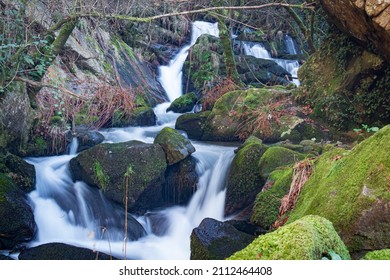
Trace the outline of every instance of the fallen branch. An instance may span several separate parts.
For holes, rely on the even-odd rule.
[[[26,83],[31,86],[38,89],[45,88],[43,87],[59,90],[64,93],[72,96],[82,100],[87,101],[88,99],[88,98],[81,95],[75,93],[61,86],[57,86],[45,83],[35,81],[31,80],[21,77],[15,77],[15,80],[21,81]]]

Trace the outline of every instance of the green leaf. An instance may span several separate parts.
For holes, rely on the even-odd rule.
[[[24,56],[24,58],[25,62],[31,65],[34,65],[34,63],[33,59],[29,56]]]

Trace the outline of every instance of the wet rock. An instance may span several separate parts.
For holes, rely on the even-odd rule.
[[[22,260],[113,260],[118,259],[106,254],[89,249],[83,248],[61,243],[49,243],[30,248],[23,251],[19,254],[19,259]]]
[[[190,112],[193,108],[198,100],[196,94],[191,92],[183,95],[173,101],[166,111],[172,111],[176,113],[181,113]]]
[[[209,218],[207,218],[202,221],[200,225],[192,231],[191,238],[191,260],[210,260],[214,259],[219,260],[223,260],[235,252],[243,248],[253,241],[254,236],[241,232],[231,225]]]
[[[34,238],[37,229],[34,218],[32,209],[28,203],[25,194],[19,189],[17,187],[11,178],[0,172],[0,250],[7,249],[12,249],[25,242],[29,242]]]
[[[126,188],[128,187],[128,210],[133,212],[142,213],[148,209],[152,209],[161,205],[162,201],[162,186],[164,183],[164,176],[167,165],[164,151],[160,145],[154,144],[148,144],[138,141],[128,141],[130,142],[111,144],[103,143],[84,151],[70,161],[70,169],[74,180],[81,180],[92,186],[99,187],[106,197],[122,205],[125,203],[124,197]]]
[[[324,218],[319,216],[310,215],[303,217],[295,222],[281,227],[274,231],[261,236],[257,238],[249,245],[244,249],[232,255],[229,259],[236,260],[320,260],[323,256],[328,256],[330,252],[337,254],[342,259],[351,259],[347,248],[335,230],[331,222]]]
[[[78,142],[78,147],[77,151],[78,153],[85,150],[97,145],[103,142],[105,138],[102,134],[97,131],[90,130],[86,127],[82,126],[80,126],[76,128],[76,135]]]
[[[6,168],[5,170],[12,179],[15,184],[18,188],[26,193],[31,192],[35,187],[36,175],[34,166],[26,162],[26,161],[19,157],[8,152],[4,158],[4,164]]]
[[[185,131],[190,139],[197,140],[201,140],[203,135],[204,130],[204,125],[210,113],[210,111],[203,111],[205,112],[195,113],[190,113],[181,115],[177,120],[175,126],[176,129]]]
[[[154,144],[158,144],[161,145],[166,155],[168,165],[171,165],[177,163],[191,155],[195,150],[191,142],[176,130],[168,127],[166,127],[160,131],[157,135],[154,140]]]
[[[256,195],[261,189],[264,183],[263,179],[259,175],[257,163],[266,150],[268,148],[257,138],[252,136],[246,140],[244,144],[240,147],[232,162],[228,175],[227,180],[226,195],[225,214],[229,215],[243,209],[252,203]]]

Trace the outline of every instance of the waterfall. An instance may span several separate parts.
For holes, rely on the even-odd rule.
[[[188,55],[189,50],[192,45],[194,45],[199,37],[204,34],[208,34],[216,37],[220,36],[219,35],[218,23],[211,23],[199,21],[192,22],[192,30],[191,43],[188,45],[183,47],[170,62],[169,65],[159,67],[159,76],[158,80],[164,89],[168,97],[170,102],[174,101],[174,100],[182,95],[182,69],[185,61]]]
[[[77,156],[77,141],[75,138],[69,149],[69,155],[35,158],[30,158],[26,160],[36,167],[36,189],[28,195],[33,205],[34,216],[38,229],[37,237],[31,242],[31,246],[52,242],[60,242],[101,251],[119,258],[123,258],[123,235],[124,211],[106,199],[100,190],[93,188],[82,182],[73,182],[68,167],[69,162],[72,158]],[[126,258],[137,259],[190,259],[190,242],[189,238],[192,231],[205,217],[212,217],[223,221],[225,193],[224,186],[226,176],[230,163],[234,156],[234,147],[229,147],[193,142],[196,151],[193,155],[197,161],[196,171],[199,176],[198,189],[187,206],[178,206],[169,208],[140,217],[134,217],[143,227],[143,233],[147,232],[145,236],[135,241],[126,242]],[[169,102],[155,106],[154,111],[158,119],[158,125],[150,127],[137,127],[115,128],[100,131],[105,137],[105,142],[114,143],[136,140],[152,143],[157,133],[165,126],[174,127],[176,119],[180,114],[166,112]],[[190,45],[184,47],[167,66],[160,67],[160,75],[159,79],[171,101],[181,95],[181,70]],[[197,38],[204,33],[218,36],[218,25],[202,22],[194,22],[191,44],[195,43]],[[161,217],[165,222],[166,231],[164,235],[160,236],[155,235],[151,230],[149,216],[152,214]]]
[[[256,57],[256,58],[269,59],[274,61],[292,75],[293,79],[292,82],[298,86],[301,85],[297,77],[298,75],[298,70],[300,66],[298,60],[292,60],[272,58],[271,54],[267,51],[263,45],[259,43],[253,43],[243,42],[244,54],[249,55]],[[284,39],[287,51],[291,54],[297,54],[293,41],[291,37],[285,34]]]

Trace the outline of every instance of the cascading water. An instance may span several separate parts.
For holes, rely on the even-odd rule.
[[[270,59],[274,61],[292,75],[293,79],[292,82],[298,86],[301,85],[297,77],[298,75],[298,70],[300,66],[298,60],[292,60],[280,59],[272,58],[271,54],[266,50],[262,44],[256,43],[255,44],[251,43],[243,42],[244,53],[258,58],[266,59]],[[284,42],[286,46],[288,53],[293,55],[297,54],[293,41],[291,37],[285,34],[284,38]]]
[[[225,219],[223,213],[225,196],[224,181],[231,161],[234,156],[234,147],[217,146],[194,142],[196,151],[193,155],[197,160],[196,170],[200,177],[197,185],[198,189],[187,207],[173,207],[151,214],[160,216],[165,222],[165,232],[162,236],[158,236],[151,231],[149,218],[150,214],[142,217],[129,217],[130,224],[136,218],[143,227],[135,230],[129,238],[135,240],[146,232],[145,236],[135,241],[128,241],[124,250],[123,232],[125,219],[124,210],[110,203],[98,189],[90,187],[82,182],[73,182],[68,169],[68,164],[71,159],[76,156],[77,142],[73,141],[71,146],[69,155],[27,159],[30,163],[34,164],[37,172],[37,179],[36,190],[29,195],[33,205],[34,215],[38,228],[38,235],[30,246],[51,242],[60,242],[88,248],[107,253],[119,258],[144,259],[189,259],[190,255],[189,237],[193,228],[197,226],[206,216],[221,220]],[[110,129],[102,132],[107,142],[116,143],[131,140],[138,140],[148,143],[152,143],[156,134],[165,126],[173,127],[179,114],[165,112],[170,103],[165,103],[157,106],[154,110],[158,119],[158,125],[151,127],[134,127]],[[181,69],[188,53],[189,46],[184,47],[171,62],[168,66],[161,66],[159,79],[171,101],[181,95]],[[204,33],[218,36],[218,25],[202,22],[194,22],[193,27],[193,32],[191,44],[195,43],[197,38]]]

